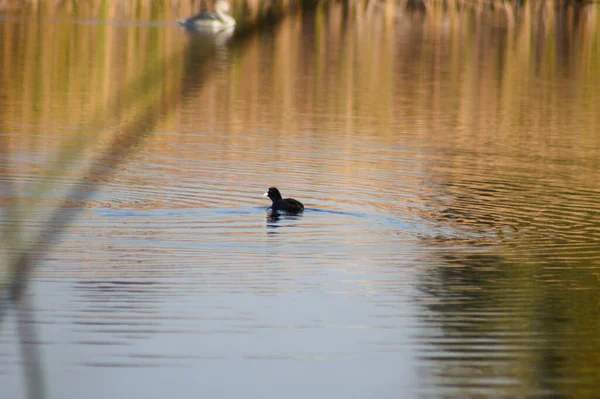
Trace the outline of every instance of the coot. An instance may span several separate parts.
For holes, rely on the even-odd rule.
[[[272,200],[272,205],[271,207],[273,211],[281,211],[291,213],[298,213],[303,211],[304,207],[302,203],[292,198],[283,199],[278,189],[274,187],[270,187],[267,192],[262,195],[268,197]]]

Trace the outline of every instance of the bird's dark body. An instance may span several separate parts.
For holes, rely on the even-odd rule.
[[[274,187],[272,187],[264,194],[272,200],[272,204],[271,209],[276,212],[297,213],[304,211],[304,205],[299,201],[295,199],[291,198],[282,198],[282,197],[278,189]]]

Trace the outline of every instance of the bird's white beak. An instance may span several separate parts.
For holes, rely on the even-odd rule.
[[[261,196],[265,197],[268,197],[268,192],[266,192]]]

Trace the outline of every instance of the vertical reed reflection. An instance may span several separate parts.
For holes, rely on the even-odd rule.
[[[598,375],[596,361],[600,348],[596,335],[599,314],[596,304],[600,297],[597,274],[598,261],[590,261],[584,253],[572,252],[568,258],[560,261],[550,248],[547,254],[539,253],[544,247],[523,248],[516,251],[512,248],[491,249],[490,254],[477,254],[457,244],[455,250],[450,249],[451,244],[446,242],[438,257],[430,259],[430,263],[437,265],[429,277],[420,284],[423,305],[427,310],[423,319],[424,333],[420,339],[427,349],[421,354],[429,382],[447,394],[476,392],[481,389],[517,396],[545,393],[586,396],[594,391]],[[462,381],[461,386],[456,386],[455,381]]]

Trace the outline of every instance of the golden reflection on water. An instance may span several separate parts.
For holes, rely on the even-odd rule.
[[[413,368],[424,367],[422,389],[437,394],[587,394],[597,386],[599,261],[600,223],[599,147],[600,109],[597,5],[565,10],[530,7],[497,13],[484,9],[433,9],[426,14],[380,7],[348,9],[333,3],[311,15],[288,18],[279,27],[243,41],[216,42],[187,35],[176,26],[128,26],[2,21],[2,134],[3,180],[12,180],[26,199],[26,184],[44,179],[47,164],[64,145],[88,145],[83,160],[91,159],[127,125],[128,116],[116,111],[93,139],[85,128],[139,72],[159,58],[172,60],[158,72],[163,89],[147,97],[155,104],[140,133],[152,132],[150,139],[136,147],[92,201],[69,198],[72,207],[88,207],[55,254],[66,262],[39,272],[48,282],[60,275],[74,279],[78,298],[93,303],[82,316],[113,311],[105,302],[107,291],[116,306],[130,306],[143,323],[159,323],[161,301],[172,307],[173,319],[192,323],[196,304],[185,294],[226,301],[227,307],[205,311],[214,328],[186,326],[162,332],[185,338],[196,332],[217,337],[232,332],[252,338],[258,332],[317,330],[336,343],[339,331],[363,330],[352,343],[359,348],[327,355],[327,349],[307,339],[294,342],[322,352],[293,348],[288,352],[248,352],[246,341],[239,353],[200,353],[200,358],[344,360],[406,355],[411,344],[417,345]],[[250,324],[238,312],[237,294],[244,299],[292,294],[312,317],[284,322],[266,317],[262,306],[249,306]],[[304,201],[308,211],[299,218],[266,219],[261,193],[271,184]],[[127,343],[127,334],[152,337],[152,328],[139,332],[125,320],[117,339]],[[157,286],[131,286],[128,279],[156,278]],[[147,111],[123,100],[122,107],[113,108],[134,114]],[[301,293],[317,293],[320,300],[305,304]],[[331,302],[345,297],[360,299],[345,307]],[[58,188],[70,177],[70,170],[55,178]],[[215,57],[206,63],[206,46],[216,50]],[[81,323],[82,332],[100,333]]]
[[[526,12],[517,30],[509,30],[497,14],[469,12],[435,14],[425,19],[402,13],[391,24],[381,15],[372,16],[369,25],[357,17],[348,19],[340,5],[318,12],[316,22],[299,19],[287,19],[272,37],[257,37],[246,44],[241,52],[231,55],[227,71],[200,84],[194,103],[197,121],[167,115],[168,128],[190,128],[177,123],[227,121],[231,136],[253,134],[248,127],[269,125],[293,135],[295,131],[334,122],[339,132],[335,140],[360,136],[364,131],[396,141],[399,132],[411,131],[412,137],[438,143],[444,149],[474,151],[490,145],[502,147],[516,157],[534,152],[546,159],[581,156],[594,149],[584,144],[593,141],[598,121],[597,64],[592,40],[596,31],[589,14],[595,13],[595,6],[588,7],[565,28],[573,32],[546,31]],[[18,36],[14,33],[30,23],[8,22],[2,26],[5,46],[2,84],[5,89],[4,123],[8,124],[59,123],[63,129],[54,129],[47,135],[72,134],[63,127],[80,125],[86,114],[100,107],[157,53],[168,54],[186,45],[183,32],[173,27],[123,27],[106,25],[46,24]],[[177,87],[184,77],[185,57],[178,67],[166,70],[165,83]],[[39,134],[19,135],[19,143],[44,141],[44,146],[60,143],[58,139],[48,140]],[[50,48],[37,42],[37,30],[42,28],[44,36],[53,38]],[[533,47],[529,38],[531,34],[543,37],[538,49]],[[565,127],[579,130],[578,136],[561,134]],[[476,17],[477,24],[474,28],[467,22]],[[166,142],[183,138],[165,137]],[[343,124],[336,123],[335,118],[343,118]],[[220,140],[215,134],[207,140]]]

